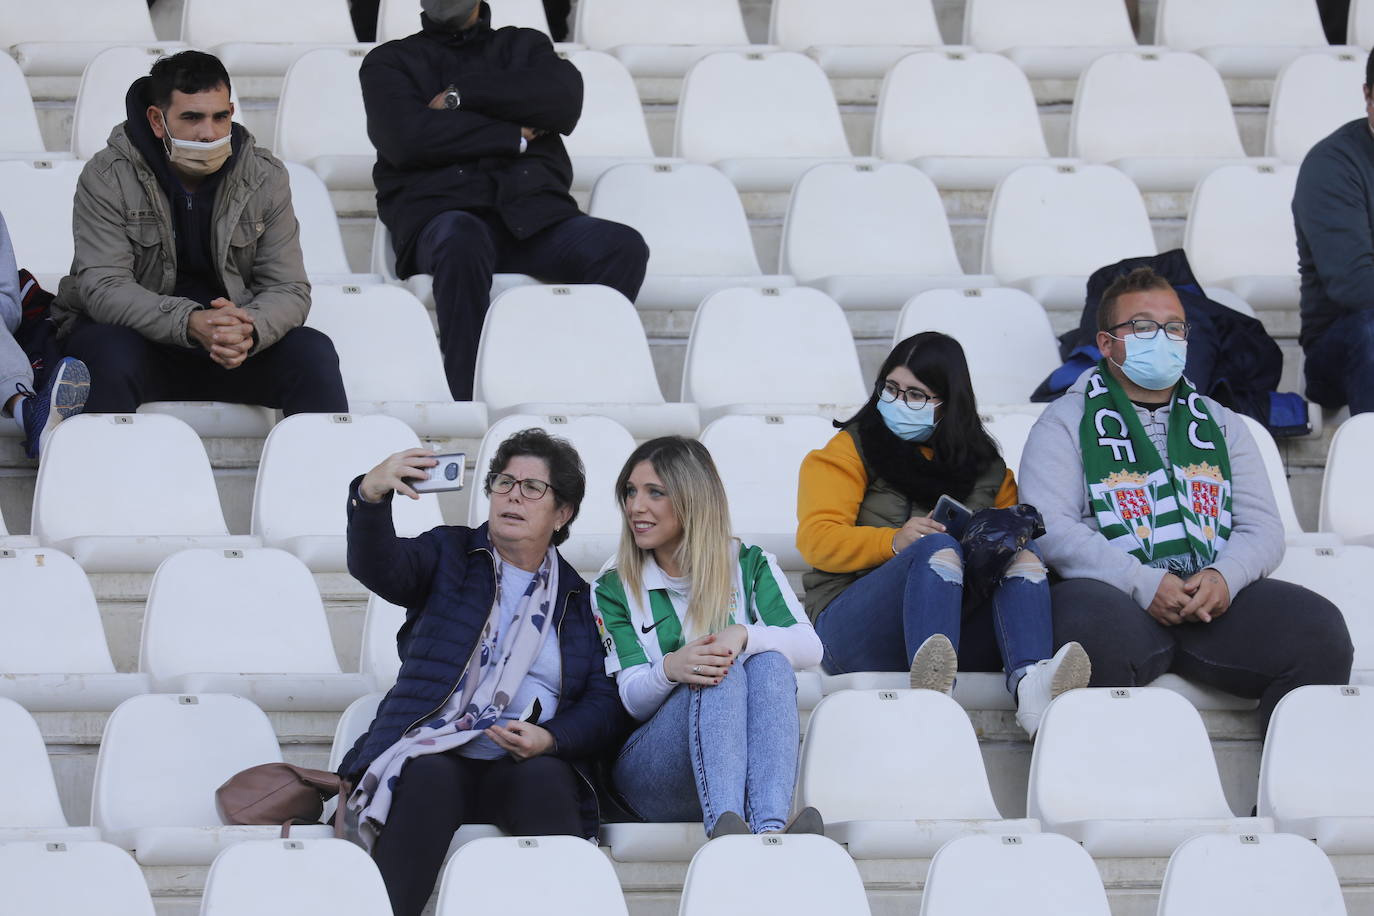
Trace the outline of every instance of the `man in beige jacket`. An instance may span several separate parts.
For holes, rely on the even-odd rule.
[[[306,278],[286,170],[240,125],[233,124],[229,76],[218,59],[202,52],[188,51],[156,61],[149,76],[135,81],[126,97],[127,120],[113,129],[108,146],[86,163],[77,186],[73,216],[75,251],[72,274],[62,280],[52,311],[65,352],[88,365],[92,383],[87,412],[132,412],[143,402],[157,400],[216,400],[278,407],[286,413],[348,411],[333,343],[320,332],[302,326],[310,308],[310,287]]]

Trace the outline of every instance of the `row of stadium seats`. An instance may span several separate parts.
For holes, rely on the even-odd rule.
[[[879,76],[905,48],[943,45],[931,0],[851,0],[840,10],[825,0],[772,0],[769,45],[750,45],[738,0],[706,0],[688,5],[666,0],[585,0],[579,3],[573,38],[578,45],[613,53],[638,76],[680,76],[705,54],[722,48],[753,52],[776,48],[809,53],[837,77]],[[102,46],[117,43],[153,44],[155,21],[168,49],[188,45],[207,48],[222,57],[232,74],[279,74],[311,46],[347,46],[355,43],[345,0],[296,0],[286,8],[269,0],[243,0],[230,6],[210,0],[157,0],[150,18],[142,0],[70,0],[56,9],[16,4],[0,26],[0,40],[32,75],[73,74]],[[1098,53],[1137,48],[1122,0],[966,0],[962,43],[978,50],[1003,53],[1035,77],[1074,78]],[[1201,53],[1229,78],[1272,77],[1292,56],[1327,45],[1314,0],[1214,0],[1203,5],[1186,0],[1159,0],[1154,41],[1157,46]],[[419,0],[382,0],[378,28],[381,41],[417,31]],[[539,0],[491,0],[494,22],[550,30]],[[1349,32],[1353,45],[1374,45],[1374,2],[1352,0]]]
[[[604,172],[592,192],[588,213],[636,227],[650,248],[648,274],[635,303],[642,309],[693,309],[712,292],[729,287],[780,288],[801,284],[816,287],[851,309],[897,309],[924,290],[1004,285],[1022,288],[1047,308],[1080,308],[1088,275],[1103,265],[1159,251],[1141,192],[1122,172],[1105,165],[1022,165],[998,183],[988,214],[980,274],[964,274],[941,197],[930,179],[912,166],[827,163],[813,166],[796,182],[784,221],[778,274],[763,273],[741,199],[723,173],[704,165],[623,164]],[[1297,174],[1296,166],[1241,165],[1220,167],[1205,177],[1192,201],[1183,242],[1198,279],[1220,300],[1241,310],[1296,308],[1299,296],[1295,234],[1289,209]],[[54,290],[72,261],[71,202],[82,165],[74,161],[0,162],[0,212],[5,214],[19,266],[31,270],[46,289]],[[289,165],[306,269],[317,284],[396,282],[391,244],[383,224],[376,222],[370,274],[350,274],[337,217],[326,190],[311,170]],[[421,274],[404,282],[411,292],[432,307],[432,280]],[[498,275],[494,293],[514,283],[534,282],[516,275]]]
[[[1198,710],[1176,691],[1154,688],[1096,688],[1067,692],[1050,705],[1031,754],[1025,818],[1004,818],[993,800],[977,735],[965,709],[942,693],[908,690],[837,690],[813,709],[802,745],[796,804],[817,806],[826,819],[828,836],[845,845],[852,859],[928,859],[945,843],[962,835],[1048,832],[1068,836],[1095,858],[1167,857],[1191,835],[1297,833],[1332,855],[1368,855],[1374,852],[1374,795],[1366,775],[1374,752],[1374,694],[1358,686],[1312,686],[1295,689],[1279,704],[1270,724],[1259,769],[1257,816],[1236,817],[1226,802],[1208,734]],[[139,694],[119,704],[105,726],[95,767],[90,826],[70,826],[62,811],[42,736],[30,713],[14,701],[0,698],[0,732],[8,751],[0,769],[27,789],[0,800],[0,842],[102,839],[132,852],[142,865],[205,865],[228,845],[273,836],[278,827],[222,826],[214,807],[214,790],[240,769],[282,759],[279,742],[265,711],[241,696],[202,694]],[[679,862],[688,860],[705,841],[699,824],[608,823],[602,842],[618,862]],[[329,765],[333,769],[371,721],[381,694],[360,698],[340,716]],[[500,833],[490,825],[464,825],[453,845]],[[304,827],[300,837],[328,836],[330,827]]]
[[[568,56],[582,73],[586,90],[582,120],[567,142],[579,191],[588,188],[606,168],[621,161],[688,161],[718,165],[742,191],[786,191],[806,167],[818,161],[853,159],[832,89],[817,63],[795,52],[718,53],[698,61],[683,83],[674,136],[674,159],[655,159],[633,78],[613,56],[597,51],[576,51]],[[871,155],[880,160],[917,163],[944,189],[988,189],[1019,164],[1064,161],[1050,158],[1035,99],[1025,75],[1000,54],[930,50],[905,56],[888,72],[879,97]],[[1189,190],[1211,167],[1247,160],[1222,78],[1204,59],[1191,53],[1144,51],[1108,54],[1094,61],[1079,82],[1069,130],[1067,155],[1083,161],[1118,164],[1145,190]],[[333,189],[370,189],[375,152],[368,138],[358,73],[362,50],[333,48],[311,51],[294,62],[282,85],[274,138],[262,137],[281,158],[310,164]],[[1360,113],[1357,91],[1365,76],[1363,55],[1334,51],[1301,56],[1287,65],[1274,86],[1265,155],[1298,163],[1313,143]],[[142,46],[107,48],[88,64],[76,99],[70,151],[86,159],[103,148],[111,128],[125,119],[124,93],[162,51]],[[0,141],[0,156],[31,158],[46,156],[28,89],[18,64],[0,57],[0,108],[13,126]],[[1150,119],[1134,116],[1140,109],[1156,112]],[[317,100],[326,93],[332,103],[322,108]]]

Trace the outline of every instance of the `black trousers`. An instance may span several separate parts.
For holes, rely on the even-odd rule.
[[[1257,699],[1264,729],[1276,704],[1290,689],[1310,684],[1347,684],[1354,651],[1343,616],[1333,603],[1304,587],[1264,577],[1234,594],[1229,609],[1210,623],[1186,623],[1170,627],[1160,624],[1123,591],[1097,580],[1072,578],[1051,588],[1055,648],[1074,640],[1082,644],[1092,661],[1091,687],[1142,686],[1168,671],[1241,697]]]
[[[509,757],[487,760],[468,759],[452,752],[415,757],[401,771],[387,819],[372,854],[384,880],[395,916],[418,916],[429,899],[454,832],[465,823],[491,823],[510,834],[531,836],[582,835],[578,774],[567,761],[544,755],[521,762]]]
[[[62,343],[66,354],[82,360],[91,372],[91,388],[85,411],[96,413],[132,413],[144,402],[163,400],[207,400],[260,405],[283,410],[286,415],[305,412],[347,413],[348,404],[339,371],[339,362],[331,339],[317,329],[301,327],[291,330],[262,352],[253,354],[232,371],[219,366],[204,349],[158,344],[127,327],[80,321]]]

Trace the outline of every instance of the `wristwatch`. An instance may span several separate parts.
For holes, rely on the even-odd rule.
[[[459,108],[460,102],[460,95],[456,87],[450,85],[445,91],[443,96],[444,108],[448,110],[455,110]]]

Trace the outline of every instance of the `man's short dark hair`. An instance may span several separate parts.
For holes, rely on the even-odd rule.
[[[1115,306],[1120,296],[1156,289],[1173,289],[1169,281],[1150,267],[1144,265],[1117,277],[1102,294],[1097,314],[1099,331],[1107,331],[1118,323],[1115,318]]]
[[[218,57],[200,51],[188,50],[156,60],[150,71],[149,97],[152,104],[165,111],[170,106],[173,90],[191,94],[212,90],[222,85],[227,90],[232,91],[229,75]]]
[[[1371,52],[1366,61],[1366,70],[1365,87],[1374,86],[1374,51]]]
[[[544,460],[549,469],[549,482],[559,505],[570,507],[572,511],[567,523],[553,533],[552,543],[557,546],[567,541],[572,523],[577,517],[585,492],[586,484],[583,464],[575,448],[567,440],[551,436],[541,428],[530,428],[514,433],[499,445],[487,469],[488,476],[503,471],[513,458],[527,456]],[[484,478],[484,492],[491,495]]]

